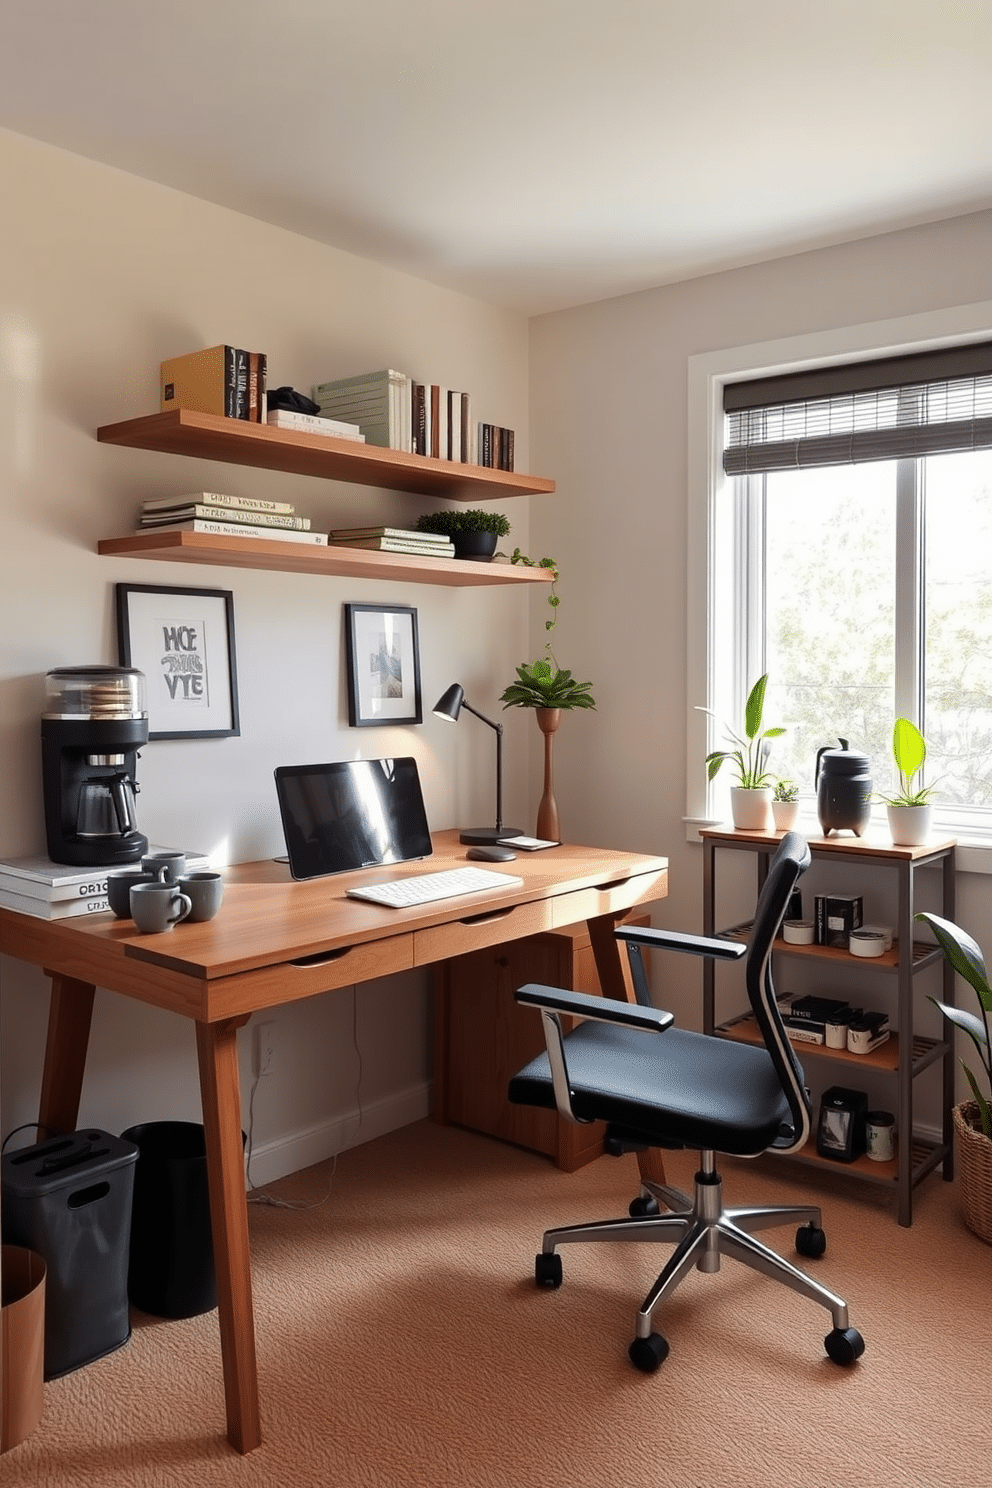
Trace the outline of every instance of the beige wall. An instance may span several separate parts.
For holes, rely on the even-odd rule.
[[[532,450],[536,466],[556,474],[561,502],[554,510],[534,508],[532,528],[535,550],[553,552],[564,570],[556,652],[559,663],[594,681],[599,711],[570,718],[558,734],[557,768],[564,829],[568,835],[634,849],[665,850],[670,858],[670,896],[656,911],[657,922],[697,929],[701,923],[701,852],[685,839],[686,770],[702,771],[701,758],[686,759],[686,719],[702,696],[688,695],[687,662],[687,367],[690,356],[960,307],[992,300],[992,213],[982,213],[539,317],[531,321]],[[698,979],[681,963],[677,957],[660,973],[656,995],[688,1022],[699,1017]],[[961,874],[958,905],[978,937],[988,936],[990,878]]]
[[[519,468],[527,469],[527,327],[522,318],[17,136],[0,133],[0,454],[2,655],[0,659],[0,858],[44,850],[38,738],[43,674],[57,665],[117,662],[112,591],[115,581],[231,589],[234,595],[241,719],[240,739],[150,743],[140,757],[139,825],[156,841],[241,861],[283,851],[271,773],[276,764],[309,760],[412,752],[421,764],[433,826],[486,818],[494,809],[493,736],[470,718],[455,730],[431,718],[430,705],[453,679],[488,713],[527,650],[527,595],[502,589],[460,590],[99,558],[95,541],[131,530],[141,499],[205,488],[289,499],[320,528],[374,520],[408,524],[437,504],[417,497],[101,446],[93,438],[97,425],[157,411],[159,360],[222,341],[267,351],[270,380],[307,390],[314,381],[385,365],[472,392],[475,416],[516,428]],[[334,996],[278,1011],[276,1072],[258,1088],[254,1137],[262,1148],[260,1173],[292,1169],[356,1136],[362,1104],[362,1139],[426,1110],[429,1072],[428,1000],[420,976],[397,979]],[[82,1120],[117,1131],[134,1121],[198,1115],[192,1030],[177,1019],[101,994],[83,1097]],[[342,630],[342,603],[378,599],[418,607],[426,722],[418,728],[348,729]],[[49,988],[40,972],[2,962],[2,1132],[35,1114]],[[507,728],[507,812],[530,824],[537,804],[527,785],[526,718],[516,715]],[[529,500],[506,501],[514,541],[528,547]],[[361,1089],[352,1037],[354,1016],[362,1059]]]

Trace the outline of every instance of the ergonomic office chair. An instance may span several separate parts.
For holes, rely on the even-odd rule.
[[[851,1365],[864,1351],[863,1337],[850,1325],[846,1303],[752,1236],[758,1230],[799,1221],[795,1248],[806,1257],[821,1256],[826,1246],[818,1206],[771,1206],[725,1209],[715,1153],[752,1157],[771,1150],[788,1153],[802,1147],[810,1134],[810,1105],[802,1071],[783,1026],[772,982],[771,950],[794,886],[811,861],[808,845],[797,833],[787,833],[772,859],[759,898],[748,944],[636,927],[619,927],[616,935],[627,943],[636,1004],[531,984],[516,991],[517,1002],[541,1009],[547,1049],[513,1077],[508,1091],[512,1102],[554,1109],[571,1122],[607,1121],[607,1144],[623,1150],[696,1147],[702,1154],[693,1197],[643,1179],[640,1196],[631,1203],[628,1217],[547,1230],[535,1264],[536,1284],[556,1288],[563,1278],[559,1245],[587,1241],[659,1241],[677,1247],[638,1311],[630,1360],[644,1372],[653,1372],[669,1354],[668,1341],[652,1328],[652,1313],[695,1267],[702,1272],[719,1271],[721,1256],[732,1257],[829,1309],[834,1326],[823,1342],[831,1360]],[[746,955],[746,988],[763,1044],[758,1046],[673,1028],[673,1016],[652,1007],[642,956],[643,946],[732,960]],[[560,1014],[576,1015],[584,1020],[563,1034]]]

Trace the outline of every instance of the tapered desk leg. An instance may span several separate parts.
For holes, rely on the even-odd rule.
[[[95,993],[95,985],[53,972],[51,979],[51,995],[47,1039],[39,1109],[39,1124],[53,1132],[70,1133],[76,1129]]]
[[[261,1444],[261,1436],[241,1122],[240,1092],[236,1032],[247,1016],[217,1024],[196,1023],[196,1030],[219,1315],[226,1407],[228,1440],[236,1451],[245,1454]]]
[[[615,934],[616,926],[624,919],[626,911],[610,913],[588,920],[588,928],[601,989],[604,995],[618,1001],[636,1001],[628,963]],[[662,1185],[668,1184],[660,1149],[651,1148],[636,1154],[641,1178]]]

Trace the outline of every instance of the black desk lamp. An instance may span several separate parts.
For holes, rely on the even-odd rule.
[[[496,733],[496,821],[494,827],[482,827],[460,830],[460,841],[465,844],[486,845],[507,838],[523,835],[522,829],[502,826],[502,755],[503,725],[485,716],[466,701],[461,684],[452,684],[444,693],[433,709],[434,716],[456,723],[463,707],[493,729]]]

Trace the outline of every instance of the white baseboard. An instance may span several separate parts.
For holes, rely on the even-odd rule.
[[[292,1133],[263,1144],[252,1144],[249,1166],[250,1186],[259,1187],[328,1159],[336,1154],[374,1139],[426,1117],[431,1108],[431,1084],[425,1081],[353,1111],[328,1123]]]

